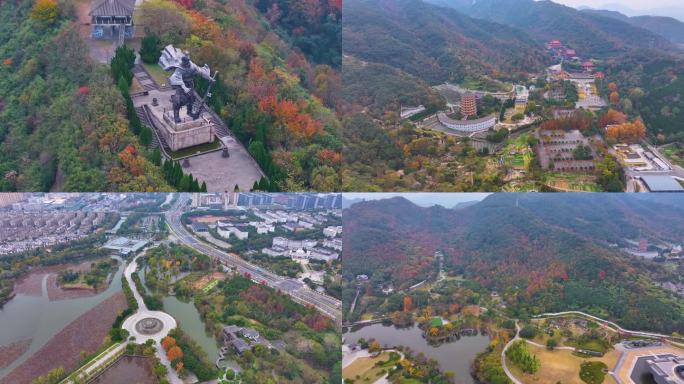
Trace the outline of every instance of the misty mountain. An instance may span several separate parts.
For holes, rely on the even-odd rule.
[[[343,51],[345,55],[353,56],[365,62],[387,65],[434,84],[446,81],[458,82],[468,75],[484,74],[511,75],[527,70],[534,71],[544,67],[546,56],[544,51],[530,37],[516,29],[500,24],[474,19],[454,10],[436,6],[419,0],[349,0],[344,2],[343,37]]]
[[[599,7],[602,9],[619,12],[630,17],[639,16],[657,16],[672,17],[684,22],[684,7],[670,6],[660,7],[644,10],[636,10],[618,3],[608,3]],[[592,7],[578,7],[585,9],[595,9]]]
[[[472,17],[504,24],[523,30],[540,44],[554,39],[558,39],[578,50],[581,55],[603,58],[630,50],[649,48],[669,50],[675,48],[668,40],[661,36],[625,21],[603,15],[585,12],[549,1],[519,0],[479,0],[469,5],[461,1],[427,0],[433,2],[437,1],[442,5],[446,4]]]
[[[664,37],[673,43],[684,44],[684,23],[672,17],[656,16],[639,16],[629,17],[616,11],[602,10],[587,9],[582,12],[603,16],[627,22],[637,27],[645,29]]]

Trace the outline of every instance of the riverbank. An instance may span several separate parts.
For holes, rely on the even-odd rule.
[[[127,305],[125,296],[121,291],[103,301],[73,321],[30,357],[0,380],[0,384],[6,384],[29,383],[38,376],[47,374],[50,370],[61,366],[68,372],[80,366],[80,352],[84,351],[89,354],[96,352],[109,332],[112,324],[118,313],[125,309]]]
[[[5,346],[0,346],[0,368],[4,368],[8,366],[13,362],[20,356],[25,353],[28,349],[31,343],[31,339],[23,339],[25,340],[18,341]]]

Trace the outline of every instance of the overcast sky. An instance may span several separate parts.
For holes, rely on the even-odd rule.
[[[593,8],[602,8],[603,5],[608,4],[619,4],[623,6],[637,10],[644,10],[670,6],[682,6],[682,0],[607,0],[603,1],[599,0],[554,0],[552,1],[574,7],[581,6],[587,6]]]
[[[489,193],[344,193],[343,195],[345,199],[357,199],[374,200],[385,199],[397,196],[402,196],[420,206],[428,207],[435,205],[441,205],[445,207],[450,208],[461,202],[465,202],[484,199]]]

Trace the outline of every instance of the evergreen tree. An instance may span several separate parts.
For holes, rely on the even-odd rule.
[[[159,166],[163,165],[160,163],[162,162],[161,153],[159,149],[160,148],[155,148],[151,156],[151,162],[155,165]]]
[[[178,186],[179,191],[186,192],[192,191],[191,190],[192,182],[190,176],[188,175],[183,175]]]
[[[258,191],[259,189],[259,185],[257,181],[255,181],[252,187],[251,191]]]
[[[206,182],[203,181],[202,183],[200,192],[207,192],[207,189]]]
[[[123,96],[126,98],[129,96],[129,85],[127,81],[124,76],[120,76],[118,80],[117,85]]]
[[[150,129],[146,127],[141,130],[140,135],[140,143],[146,147],[149,146],[152,140],[152,133]]]
[[[141,47],[139,51],[140,55],[142,61],[148,64],[156,64],[161,56],[161,42],[159,38],[154,34],[147,34],[141,41]]]

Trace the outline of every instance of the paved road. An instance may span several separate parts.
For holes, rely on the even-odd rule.
[[[225,265],[237,268],[240,273],[249,275],[253,281],[264,284],[288,294],[293,300],[305,305],[312,305],[325,315],[335,320],[337,324],[341,324],[341,301],[327,295],[313,291],[309,287],[297,280],[280,276],[263,269],[240,258],[220,250],[197,239],[185,228],[181,221],[182,214],[190,199],[190,194],[181,194],[173,206],[165,213],[166,221],[175,237],[185,245],[219,260]]]

